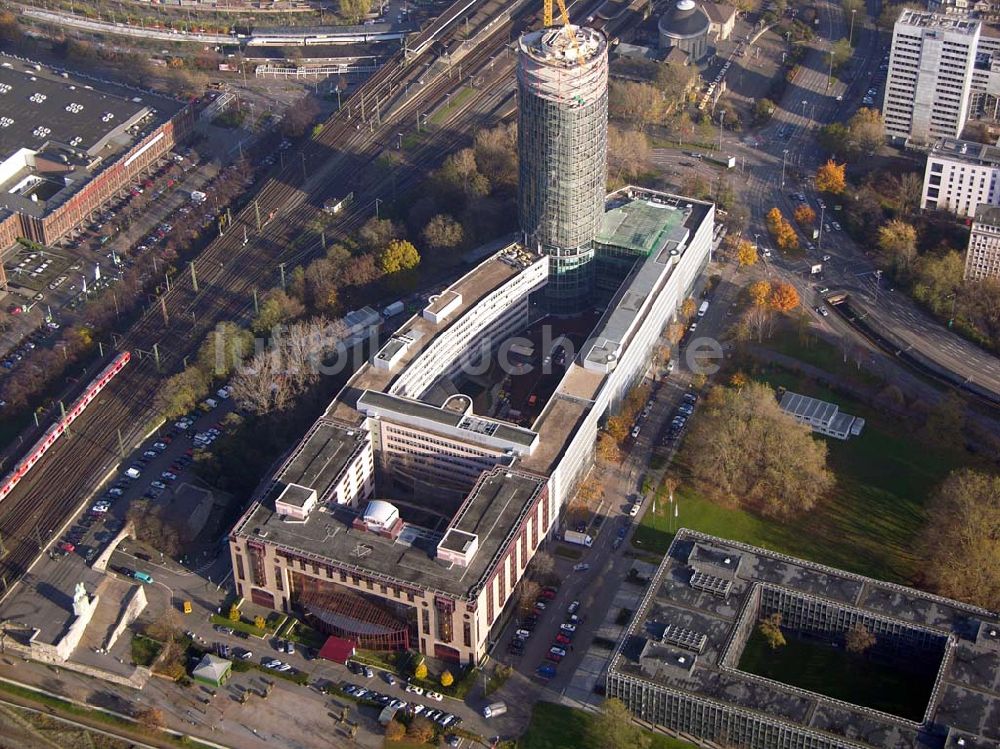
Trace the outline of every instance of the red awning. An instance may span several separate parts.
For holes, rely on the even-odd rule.
[[[330,635],[318,653],[318,657],[342,664],[346,664],[347,660],[354,656],[357,645],[357,641],[352,639],[333,636]]]

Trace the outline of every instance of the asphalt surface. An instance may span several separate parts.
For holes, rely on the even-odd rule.
[[[813,284],[818,282],[834,291],[848,291],[855,307],[862,309],[907,346],[961,378],[1000,395],[1000,365],[996,357],[948,330],[903,294],[876,279],[877,266],[866,253],[866,247],[859,245],[844,232],[834,230],[831,223],[839,218],[830,205],[824,211],[818,203],[819,196],[812,184],[812,176],[828,155],[816,144],[815,133],[826,123],[848,119],[870,87],[877,87],[876,106],[880,102],[882,74],[878,69],[884,50],[870,18],[855,17],[854,32],[856,43],[855,60],[847,84],[839,81],[828,87],[830,41],[847,35],[849,21],[839,4],[817,3],[820,20],[818,37],[785,94],[771,123],[743,142],[725,141],[724,150],[738,156],[738,170],[743,172],[752,220],[747,236],[758,239],[761,247],[771,246],[765,220],[767,212],[776,205],[788,219],[798,204],[789,194],[803,192],[825,226],[805,260],[773,254],[773,265],[798,287],[804,299],[814,299]],[[809,278],[809,266],[817,262],[823,265],[822,279]],[[876,2],[868,2],[869,12],[878,11]],[[822,255],[830,255],[830,261],[822,261]]]

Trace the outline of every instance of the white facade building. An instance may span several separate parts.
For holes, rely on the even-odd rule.
[[[1000,205],[1000,148],[973,142],[947,138],[938,141],[928,154],[921,197],[921,209],[946,211],[962,217],[974,217],[980,205]]]
[[[1000,278],[1000,206],[982,206],[977,214],[972,226],[967,252],[964,276],[966,280],[982,280],[988,278]]]
[[[416,649],[430,656],[470,664],[478,663],[506,623],[505,609],[534,554],[558,529],[561,511],[592,464],[598,428],[645,373],[662,330],[675,316],[710,257],[714,227],[714,204],[636,188],[624,188],[608,196],[597,239],[596,257],[614,254],[628,266],[611,301],[592,300],[603,313],[580,351],[564,364],[564,371],[533,420],[518,423],[475,411],[477,400],[457,390],[465,378],[484,378],[490,369],[477,370],[478,352],[493,353],[531,325],[532,298],[552,280],[545,257],[517,245],[508,246],[464,275],[394,333],[353,376],[274,476],[260,491],[229,537],[237,592],[265,608],[303,611],[327,632],[355,637],[367,648]],[[366,509],[388,498],[397,511],[391,527],[368,522]]]
[[[981,30],[981,22],[906,9],[902,11],[894,27],[888,75],[884,96],[883,113],[887,137],[919,144],[930,143],[942,137],[959,137],[968,115],[976,59]]]

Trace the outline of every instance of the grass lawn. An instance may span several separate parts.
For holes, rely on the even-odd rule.
[[[845,363],[843,352],[828,342],[809,335],[809,342],[803,343],[795,330],[784,325],[778,329],[770,340],[766,341],[766,347],[780,353],[821,369],[830,374],[867,385],[877,385],[880,381],[863,367],[859,369],[850,354]]]
[[[242,620],[237,621],[233,621],[227,617],[216,614],[210,615],[210,622],[214,625],[231,628],[235,631],[240,631],[255,637],[264,637],[267,633],[265,629],[261,629],[250,623]]]
[[[772,650],[762,635],[755,629],[742,653],[739,665],[741,670],[852,703],[883,711],[918,722],[922,720],[936,676],[936,665],[917,664],[913,661],[890,664],[860,656],[818,641],[789,637],[785,646]]]
[[[669,505],[660,499],[655,511],[647,511],[633,541],[636,548],[661,554],[666,551],[677,527],[685,527],[767,548],[888,581],[912,583],[919,565],[912,546],[924,523],[924,504],[950,471],[964,464],[963,455],[947,454],[923,445],[896,425],[887,422],[861,404],[817,386],[810,386],[793,376],[782,373],[765,376],[767,381],[837,403],[846,412],[867,418],[864,434],[846,441],[824,438],[829,448],[829,463],[838,480],[830,497],[809,514],[791,521],[773,521],[738,509],[723,507],[701,496],[686,485],[676,493],[679,503],[679,517],[674,521]],[[676,459],[683,475],[684,447]]]
[[[162,644],[158,641],[152,639],[141,635],[136,635],[132,637],[131,646],[131,655],[134,665],[145,667],[151,666],[162,650]]]
[[[587,712],[548,702],[539,702],[534,705],[531,722],[526,732],[518,741],[518,749],[604,749],[594,743],[587,734],[587,726],[594,716]],[[691,749],[694,745],[656,733],[650,733],[652,740],[651,749]]]

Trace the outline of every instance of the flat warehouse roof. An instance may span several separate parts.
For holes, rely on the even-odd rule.
[[[178,102],[145,92],[129,91],[118,86],[60,76],[44,67],[40,71],[15,58],[0,55],[0,114],[8,124],[0,128],[0,157],[5,158],[20,147],[36,150],[49,141],[63,143],[96,156],[107,138],[151,110],[156,110],[160,119],[167,120],[183,106]]]

